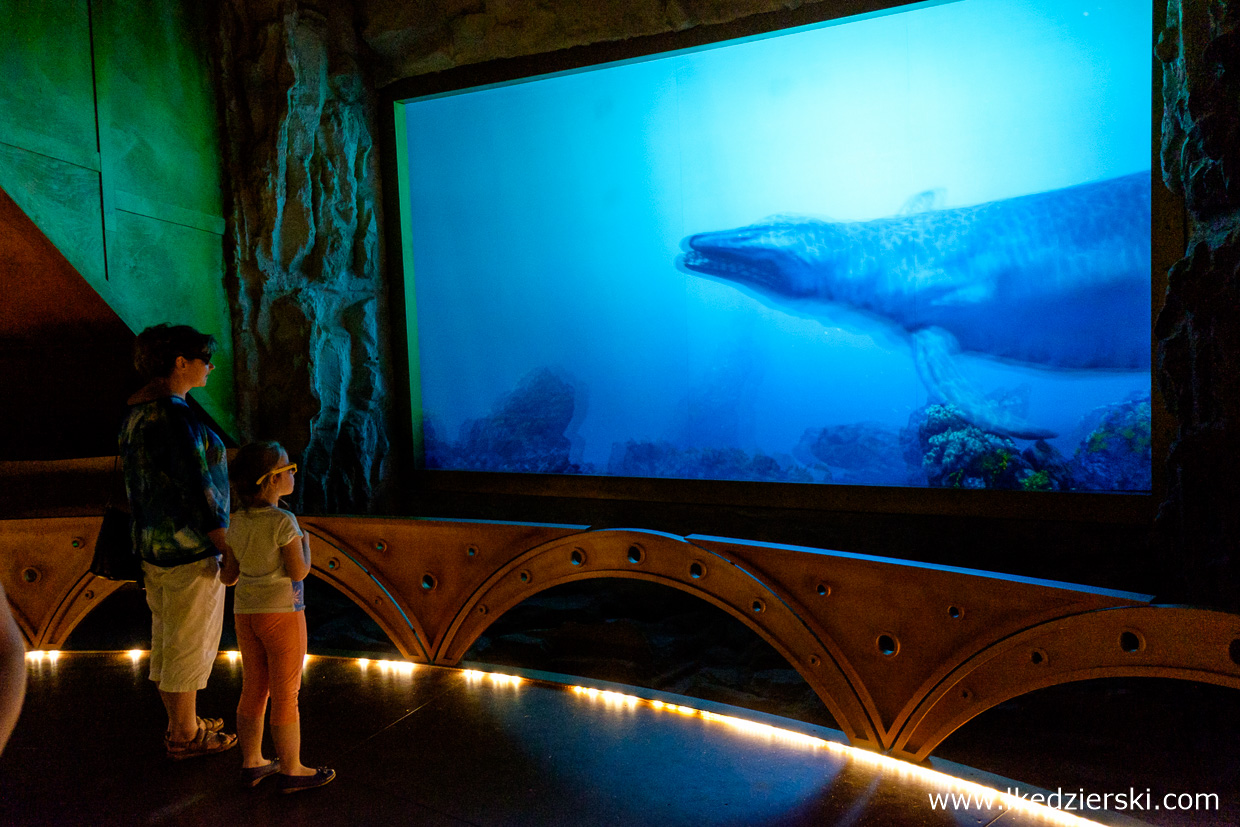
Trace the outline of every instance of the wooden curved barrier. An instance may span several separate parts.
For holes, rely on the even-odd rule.
[[[1147,596],[884,558],[696,535],[681,537],[639,529],[590,530],[583,526],[383,518],[305,517],[300,522],[310,532],[314,573],[359,604],[409,660],[454,665],[494,620],[529,596],[562,583],[599,577],[650,581],[691,594],[738,618],[786,658],[814,689],[853,743],[916,761],[924,759],[956,728],[1000,702],[1047,686],[1091,678],[1122,676],[1180,678],[1240,688],[1240,616],[1190,607],[1151,605]],[[29,648],[58,649],[82,618],[120,586],[87,573],[100,516],[0,521],[0,575]]]
[[[916,761],[926,758],[949,734],[982,712],[1015,697],[1050,686],[1088,679],[1115,677],[1169,678],[1206,682],[1240,689],[1240,615],[1174,606],[1147,606],[1096,611],[1046,622],[995,643],[957,667],[931,692],[927,693],[895,744],[894,754]]]

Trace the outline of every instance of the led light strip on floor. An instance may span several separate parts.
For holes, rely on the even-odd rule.
[[[1029,815],[1055,824],[1102,827],[1099,823],[1082,817],[921,766],[847,745],[768,725],[681,705],[582,686],[572,686],[571,690],[576,694],[611,704],[618,704],[633,708],[641,706],[723,724],[751,735],[761,736],[780,742],[830,751],[900,778],[920,782],[940,788],[946,787],[963,796],[972,796],[973,801],[992,801],[998,809]]]

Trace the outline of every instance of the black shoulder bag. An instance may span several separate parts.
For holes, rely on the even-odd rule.
[[[102,578],[117,581],[129,581],[142,582],[141,561],[133,545],[132,532],[132,518],[130,513],[114,504],[111,492],[99,533],[95,541],[93,558],[89,569],[92,574]],[[114,475],[118,472],[119,455],[114,465]],[[110,489],[115,490],[114,484]]]

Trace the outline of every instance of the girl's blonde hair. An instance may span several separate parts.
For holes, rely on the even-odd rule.
[[[234,458],[229,464],[229,474],[236,497],[244,507],[253,507],[261,490],[258,480],[280,465],[281,454],[286,453],[284,448],[276,441],[261,441],[247,444],[240,448]]]

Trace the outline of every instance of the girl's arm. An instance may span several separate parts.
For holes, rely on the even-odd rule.
[[[304,532],[302,536],[294,539],[280,549],[285,570],[292,581],[296,582],[304,580],[311,570],[308,537]]]
[[[240,569],[239,562],[236,558],[231,545],[225,544],[222,550],[223,556],[223,564],[220,573],[220,577],[221,583],[225,586],[235,586],[239,579]]]

